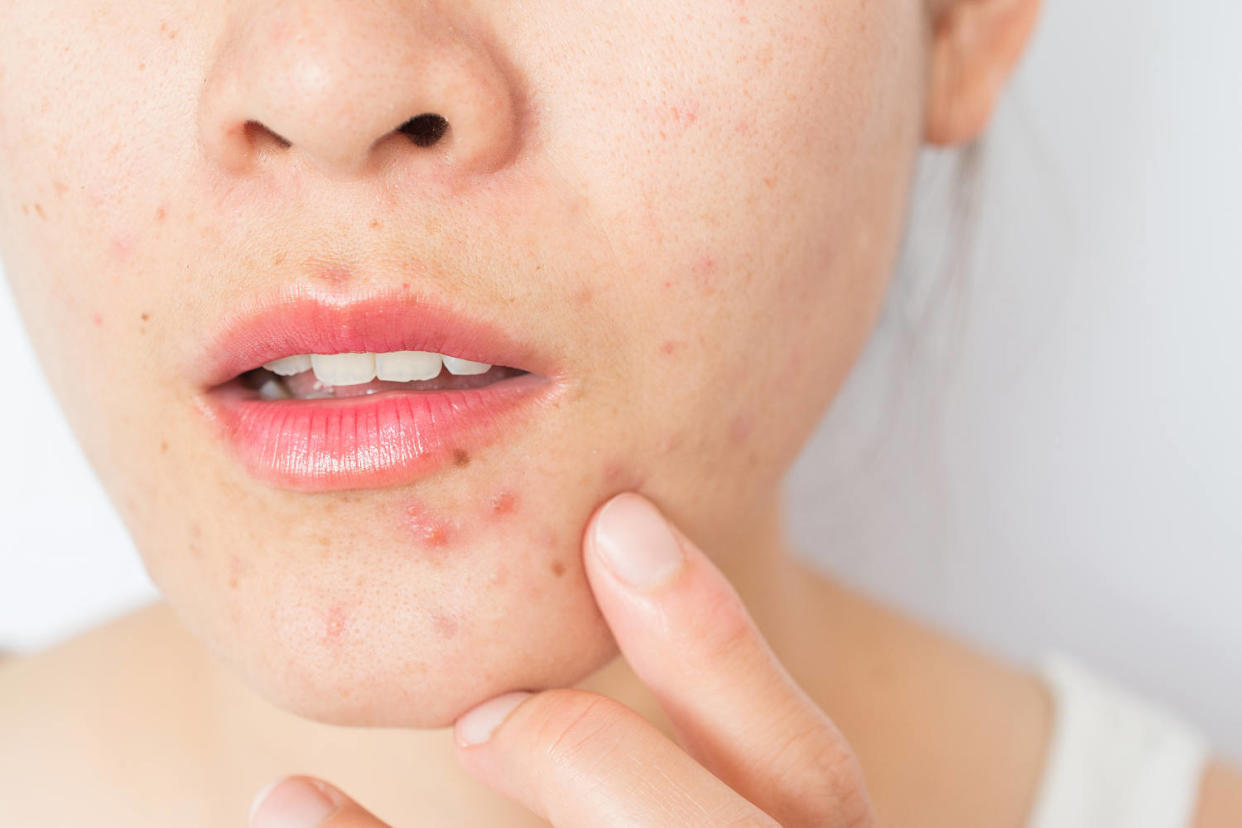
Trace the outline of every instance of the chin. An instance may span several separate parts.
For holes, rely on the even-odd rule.
[[[266,701],[298,716],[328,724],[359,727],[443,728],[479,702],[513,689],[535,690],[576,685],[617,657],[616,644],[595,602],[575,549],[528,544],[508,546],[494,536],[439,560],[423,554],[393,555],[391,543],[369,543],[356,537],[350,543],[337,538],[311,552],[301,540],[267,538],[260,553],[203,555],[197,568],[167,564],[164,555],[147,567],[180,619],[225,668]]]

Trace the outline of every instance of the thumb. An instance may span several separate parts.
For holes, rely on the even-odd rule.
[[[304,776],[292,776],[277,780],[259,792],[252,803],[248,824],[249,828],[391,828],[336,788],[320,780]]]

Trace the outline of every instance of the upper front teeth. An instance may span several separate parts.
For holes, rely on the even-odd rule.
[[[432,379],[439,375],[442,364],[453,375],[472,375],[486,373],[492,365],[431,352],[413,351],[398,351],[383,353],[353,353],[293,355],[265,363],[264,368],[282,376],[289,376],[311,370],[319,382],[325,385],[338,386],[363,384],[375,379],[400,382]]]

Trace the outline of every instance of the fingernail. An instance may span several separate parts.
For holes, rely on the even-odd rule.
[[[667,581],[682,568],[684,557],[681,547],[666,521],[657,509],[644,498],[631,494],[624,494],[616,497],[606,505],[596,519],[594,533],[594,548],[617,577],[634,587],[646,589]]]
[[[455,730],[456,740],[460,746],[470,746],[484,743],[490,739],[491,735],[512,710],[533,693],[522,691],[513,691],[496,697],[479,705],[460,717],[456,723]]]
[[[318,788],[307,780],[296,777],[289,777],[272,782],[255,796],[251,806],[248,824],[251,828],[315,828],[336,810],[337,806]]]

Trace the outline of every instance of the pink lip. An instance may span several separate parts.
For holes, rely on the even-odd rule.
[[[529,421],[543,404],[549,404],[563,388],[557,368],[535,350],[500,329],[405,295],[348,302],[299,297],[282,299],[231,322],[209,345],[196,364],[207,367],[202,377],[204,411],[251,475],[280,488],[313,491],[382,487],[409,483],[448,464],[465,465],[473,452]],[[530,372],[469,390],[389,391],[367,396],[309,400],[263,400],[227,381],[276,358],[294,354],[395,351],[399,350],[433,351]]]

